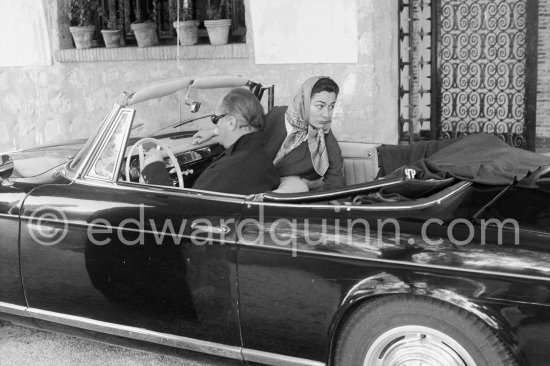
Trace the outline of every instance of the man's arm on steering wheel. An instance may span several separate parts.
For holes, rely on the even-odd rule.
[[[166,169],[164,162],[162,158],[162,154],[156,149],[152,149],[146,153],[144,163],[145,167],[141,173],[144,180],[147,184],[161,185],[168,186],[173,186],[172,180],[169,174]]]

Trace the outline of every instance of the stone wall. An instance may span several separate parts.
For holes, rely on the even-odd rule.
[[[160,48],[154,52],[161,54],[154,60],[83,62],[59,62],[67,59],[67,54],[60,54],[59,49],[64,33],[59,31],[58,9],[63,7],[55,0],[43,0],[46,8],[52,51],[56,56],[51,67],[0,68],[0,151],[24,148],[71,139],[89,136],[110,109],[115,99],[121,92],[157,80],[186,75],[241,74],[263,83],[275,85],[275,105],[287,105],[301,82],[311,75],[330,75],[339,83],[342,91],[334,114],[334,131],[340,140],[386,143],[395,143],[397,139],[397,6],[393,1],[357,0],[357,17],[359,37],[359,61],[355,64],[311,64],[257,65],[254,60],[254,48],[250,15],[247,14],[247,42],[244,56],[236,59],[230,54],[214,59],[195,58],[162,60],[164,52],[173,55],[176,46]],[[126,47],[131,60],[137,50]],[[339,45],[326,45],[337,53]],[[251,0],[247,0],[244,5],[248,7]],[[281,27],[286,26],[282,18]]]
[[[355,64],[313,64],[257,65],[254,60],[254,49],[252,27],[248,26],[247,44],[232,52],[219,52],[209,59],[210,49],[195,48],[181,53],[179,61],[175,60],[176,46],[160,47],[151,51],[156,57],[144,57],[145,51],[132,47],[125,47],[124,51],[114,52],[110,59],[120,61],[88,62],[66,62],[77,59],[76,54],[59,53],[60,45],[66,46],[69,35],[57,25],[67,21],[57,14],[63,14],[63,0],[42,0],[45,6],[52,52],[56,56],[51,66],[0,68],[0,152],[88,136],[111,107],[116,96],[123,90],[130,89],[156,80],[185,75],[242,74],[266,84],[275,84],[276,105],[287,104],[302,80],[313,74],[332,75],[343,89],[334,115],[334,131],[341,140],[387,143],[395,143],[397,138],[397,7],[393,1],[357,0],[359,41],[359,61]],[[536,145],[537,151],[550,153],[550,0],[539,0],[539,12]],[[107,50],[98,48],[95,52],[108,54]],[[202,52],[206,58],[197,58],[196,54]],[[247,25],[251,24],[250,14],[247,14]],[[337,45],[326,45],[337,51]],[[252,0],[245,0],[247,8]],[[281,27],[286,26],[281,19]]]

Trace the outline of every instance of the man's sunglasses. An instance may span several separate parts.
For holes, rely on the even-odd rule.
[[[216,125],[219,121],[222,118],[226,116],[226,114],[216,115],[215,114],[211,116],[211,119],[212,123]]]

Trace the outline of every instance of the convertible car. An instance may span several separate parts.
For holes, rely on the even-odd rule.
[[[210,124],[209,114],[196,116],[201,104],[212,112],[222,93],[232,87],[247,87],[260,98],[267,93],[266,111],[273,107],[273,88],[236,75],[173,79],[122,94],[90,139],[1,155],[0,173],[0,317],[8,321],[143,348],[207,353],[246,363],[277,365],[440,365],[444,366],[521,365],[548,365],[550,353],[550,165],[544,165],[507,183],[478,181],[453,175],[420,180],[409,168],[374,180],[377,153],[371,146],[342,142],[348,184],[343,189],[281,194],[268,192],[246,196],[192,189],[196,178],[222,150],[216,139],[196,146],[191,142],[196,131]],[[161,149],[174,186],[147,185],[140,180],[144,150]]]

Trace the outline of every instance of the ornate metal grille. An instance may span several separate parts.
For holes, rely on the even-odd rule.
[[[513,146],[531,149],[535,148],[538,21],[538,0],[399,0],[399,141],[411,143],[419,139],[448,139],[471,133],[483,132],[495,134]]]
[[[526,146],[525,109],[526,57],[526,0],[482,0],[474,1],[452,0],[442,0],[439,5],[440,21],[439,63],[440,77],[440,115],[439,138],[447,139],[465,134],[483,132],[495,134],[513,146],[522,147]]]

